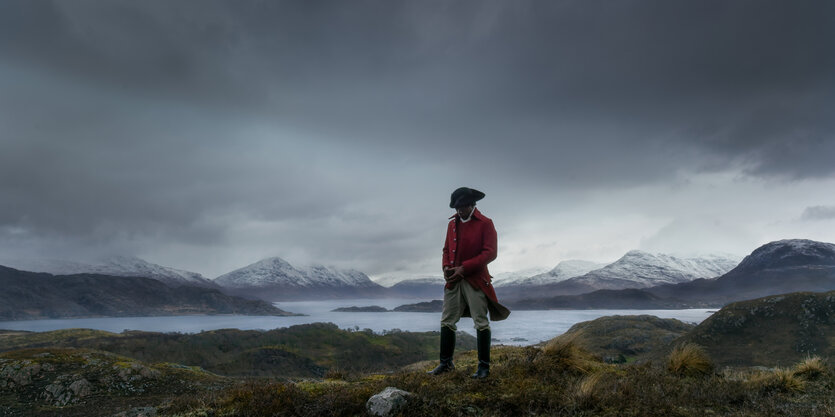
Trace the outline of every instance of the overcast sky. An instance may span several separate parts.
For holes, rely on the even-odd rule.
[[[300,264],[314,262],[362,270],[373,277],[438,274],[450,192],[465,185],[487,193],[478,207],[495,222],[499,236],[499,259],[490,266],[494,273],[555,264],[568,258],[611,262],[630,249],[679,254],[722,252],[745,255],[763,243],[788,237],[835,241],[835,1],[489,1],[169,1],[5,1],[0,4],[0,254],[5,258],[51,258],[84,261],[119,253],[213,277],[272,255]]]

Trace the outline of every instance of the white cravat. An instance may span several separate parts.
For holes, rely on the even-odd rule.
[[[466,220],[462,219],[460,219],[463,224],[464,223],[469,222],[473,217],[473,216],[475,209],[474,207],[469,216]],[[458,217],[460,218],[460,216]]]

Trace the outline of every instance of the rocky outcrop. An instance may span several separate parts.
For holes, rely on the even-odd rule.
[[[62,375],[52,383],[46,386],[41,396],[44,401],[55,406],[63,406],[76,403],[91,395],[93,391],[93,386],[90,382],[79,375]]]
[[[28,360],[20,361],[0,360],[0,388],[12,388],[26,386],[32,384],[33,380],[43,371],[51,371],[55,368],[50,364],[41,364]]]
[[[388,387],[379,393],[369,398],[366,404],[366,409],[371,415],[385,417],[396,415],[401,408],[405,405],[411,393],[392,387]]]
[[[52,348],[45,351],[41,349],[21,349],[0,354],[0,404],[0,415],[22,415],[17,411],[33,407],[68,407],[66,413],[58,413],[64,415],[102,415],[95,413],[77,413],[94,404],[107,403],[119,407],[126,398],[156,398],[161,395],[192,392],[197,383],[214,386],[223,382],[222,377],[191,367],[176,367],[164,363],[151,365],[129,358],[105,352],[82,349]],[[129,411],[129,416],[150,415],[145,409],[142,413]]]

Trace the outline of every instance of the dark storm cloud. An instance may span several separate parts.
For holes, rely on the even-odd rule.
[[[398,242],[404,257],[420,246],[407,238],[425,233],[412,227],[388,237],[364,230],[391,206],[447,194],[473,165],[483,167],[483,181],[516,190],[545,190],[562,193],[664,182],[674,173],[744,169],[748,175],[768,180],[831,177],[835,172],[832,110],[835,106],[835,3],[824,1],[591,2],[587,1],[316,1],[107,1],[7,1],[0,3],[0,221],[6,236],[75,237],[105,246],[114,241],[172,241],[221,246],[234,228],[224,218],[295,222],[284,237],[312,246],[331,235],[334,242],[315,249],[324,257],[372,257],[379,241]],[[349,218],[335,223],[327,234],[309,231],[337,217]],[[438,185],[413,191],[427,181]],[[350,220],[351,214],[375,220]]]

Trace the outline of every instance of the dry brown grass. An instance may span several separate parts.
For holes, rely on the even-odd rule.
[[[573,392],[573,400],[581,407],[587,407],[593,404],[599,396],[604,375],[606,375],[602,372],[596,372],[587,375],[578,381]]]
[[[713,364],[703,348],[697,344],[687,343],[675,347],[668,357],[667,366],[668,371],[675,375],[682,376],[705,376],[711,374],[714,368]]]
[[[805,386],[803,381],[795,375],[793,371],[789,369],[778,368],[772,371],[769,371],[753,374],[748,381],[749,388],[763,392],[774,392],[791,393],[802,392]]]
[[[581,340],[581,331],[570,335],[565,335],[553,339],[546,343],[541,352],[534,362],[538,365],[554,369],[582,374],[587,374],[604,367],[600,360],[583,347]]]
[[[793,375],[808,380],[814,380],[828,373],[828,368],[824,360],[818,356],[811,356],[797,363],[792,369]]]

